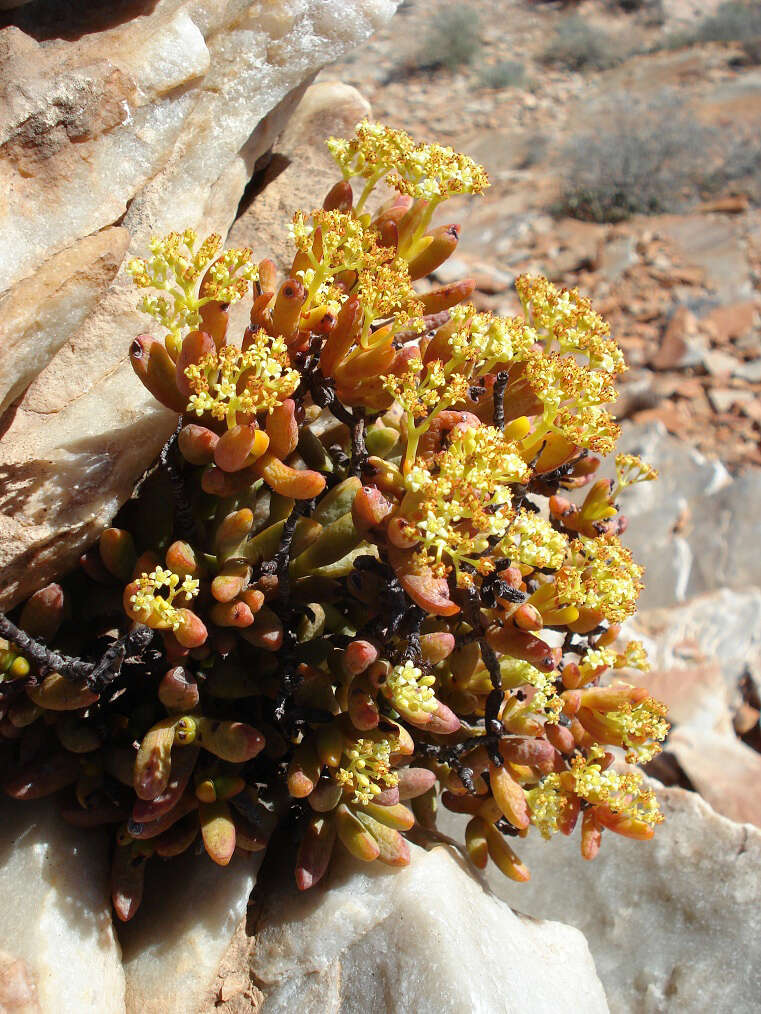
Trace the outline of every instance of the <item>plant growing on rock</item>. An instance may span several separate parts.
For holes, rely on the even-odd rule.
[[[179,416],[177,430],[117,520],[82,559],[82,573],[35,593],[14,621],[1,616],[0,726],[4,790],[18,800],[68,790],[62,815],[77,826],[114,826],[113,901],[118,917],[129,920],[140,905],[145,863],[181,854],[199,838],[212,860],[225,866],[236,850],[263,850],[278,823],[296,838],[296,883],[306,889],[323,877],[337,841],[359,859],[401,866],[410,859],[405,833],[434,836],[437,804],[469,816],[464,846],[476,867],[492,861],[513,880],[530,876],[513,847],[534,827],[545,838],[581,827],[581,855],[592,860],[606,830],[645,841],[661,819],[654,796],[631,765],[650,759],[668,730],[661,705],[614,675],[618,669],[647,667],[640,644],[616,645],[621,623],[635,611],[642,573],[619,538],[626,526],[616,501],[627,486],[655,475],[632,455],[617,456],[617,480],[595,477],[602,456],[612,454],[619,430],[607,412],[624,359],[603,321],[579,292],[560,290],[539,276],[516,280],[523,314],[501,319],[471,306],[472,279],[428,289],[416,285],[456,250],[459,227],[431,224],[435,210],[453,195],[481,193],[489,183],[482,168],[448,148],[414,143],[405,133],[363,122],[352,139],[328,142],[342,175],[319,210],[293,217],[294,261],[282,279],[271,260],[254,265],[249,250],[222,251],[219,236],[199,242],[191,229],[153,242],[150,257],[130,264],[145,309],[167,334],[137,336],[129,350],[134,372],[155,397]],[[228,341],[229,304],[250,298],[250,320],[239,346]],[[370,211],[374,191],[384,182],[392,195]]]

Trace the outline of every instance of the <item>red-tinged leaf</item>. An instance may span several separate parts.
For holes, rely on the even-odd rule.
[[[145,867],[148,855],[134,849],[132,845],[117,845],[112,862],[111,879],[111,894],[114,910],[120,921],[126,922],[133,918],[139,907],[143,896]]]
[[[310,889],[322,878],[328,867],[333,850],[336,836],[336,826],[332,817],[314,816],[309,822],[300,846],[296,863],[295,876],[297,887],[301,891]]]
[[[460,607],[449,598],[449,586],[446,578],[436,578],[430,569],[415,561],[413,551],[403,550],[390,546],[388,550],[389,560],[402,586],[413,601],[425,611],[433,615],[444,616],[454,615],[460,611]]]

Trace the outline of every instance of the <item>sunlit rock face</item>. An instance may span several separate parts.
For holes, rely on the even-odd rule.
[[[463,1012],[541,1014],[555,1010],[605,1012],[609,1009],[584,937],[570,926],[522,917],[484,889],[444,847],[428,852],[414,847],[410,866],[400,870],[345,859],[330,875],[329,890],[298,894],[294,886],[273,891],[258,924],[250,971],[264,994],[263,1010],[271,1014],[299,1010],[311,1014],[327,1011],[351,1014],[382,1010],[388,1014],[459,1014]]]
[[[0,934],[0,1010],[15,1014],[52,1014],[56,1012],[98,1012],[102,1014],[123,1014],[125,1007],[125,982],[119,946],[114,933],[107,887],[110,861],[108,835],[72,827],[63,822],[50,799],[27,803],[0,799]]]
[[[109,5],[39,2],[6,15],[0,39],[0,294],[3,338],[0,353],[0,546],[0,608],[8,608],[68,566],[108,522],[172,430],[173,420],[134,379],[126,359],[130,339],[145,328],[124,263],[146,249],[150,235],[193,226],[226,235],[258,159],[270,148],[318,68],[362,42],[396,7],[394,0],[370,0],[360,5],[312,0],[251,3],[246,0],[127,0]]]
[[[586,935],[613,1014],[681,1014],[686,1011],[731,1011],[746,1014],[757,1011],[761,976],[761,877],[761,831],[748,824],[736,823],[717,814],[699,795],[674,787],[656,791],[665,820],[649,843],[635,842],[605,831],[599,855],[591,863],[580,856],[578,829],[570,839],[558,834],[549,843],[533,835],[515,847],[533,875],[527,884],[514,884],[490,868],[488,877],[491,888],[515,909],[542,919],[559,918],[579,928]],[[461,835],[462,818],[443,812],[441,823],[453,837]]]

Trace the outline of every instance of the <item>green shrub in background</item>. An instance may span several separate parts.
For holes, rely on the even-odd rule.
[[[418,69],[433,69],[441,67],[451,70],[455,70],[465,65],[472,63],[481,50],[480,25],[478,15],[472,8],[458,5],[443,8],[432,15],[428,31],[414,61]]]
[[[631,96],[622,94],[611,99],[592,130],[577,134],[565,148],[561,161],[564,166],[563,192],[556,211],[579,219],[600,222],[616,222],[637,214],[650,214],[675,210],[682,202],[686,191],[699,185],[704,176],[705,154],[714,132],[698,123],[675,93],[662,94],[650,104],[633,103]]]
[[[573,14],[565,18],[559,23],[554,36],[542,55],[542,60],[545,64],[575,71],[607,69],[621,62],[628,54],[621,42],[600,29],[596,28],[580,15]]]
[[[511,60],[503,60],[495,64],[483,66],[479,71],[479,81],[484,88],[501,89],[511,87],[523,87],[526,83],[526,72],[524,64],[519,61]]]
[[[744,3],[737,0],[729,0],[720,6],[714,14],[708,16],[701,21],[694,32],[694,41],[703,42],[730,42],[735,41],[744,42],[751,37],[761,37],[761,6],[758,2]]]

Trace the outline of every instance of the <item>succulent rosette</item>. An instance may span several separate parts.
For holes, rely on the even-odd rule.
[[[113,900],[118,917],[128,920],[139,907],[146,861],[174,857],[200,840],[211,859],[225,866],[236,850],[261,851],[274,833],[294,842],[296,881],[305,890],[324,876],[337,842],[359,859],[401,866],[410,861],[406,834],[432,835],[438,805],[468,816],[464,848],[477,868],[491,860],[515,881],[530,875],[513,848],[527,833],[571,835],[579,824],[582,856],[593,859],[606,830],[645,841],[661,819],[655,798],[634,765],[651,759],[668,730],[663,707],[614,673],[648,666],[641,644],[618,644],[621,625],[635,610],[643,573],[620,540],[626,526],[616,501],[627,486],[656,476],[631,454],[616,457],[616,479],[595,478],[602,459],[614,452],[619,430],[608,411],[624,360],[605,323],[579,291],[559,289],[540,276],[516,279],[522,314],[500,318],[471,305],[472,278],[432,288],[425,280],[457,249],[459,226],[432,222],[448,197],[484,192],[487,174],[464,154],[364,121],[351,139],[328,142],[342,176],[318,210],[293,216],[294,261],[282,277],[271,260],[254,263],[250,249],[223,251],[220,236],[199,240],[191,229],[152,241],[150,256],[128,265],[160,334],[141,334],[129,349],[134,372],[156,399],[179,416],[177,430],[114,524],[82,559],[83,573],[36,593],[15,619],[1,618],[0,755],[5,791],[19,800],[64,791],[63,817],[78,825],[114,827]],[[229,335],[229,305],[246,300],[251,320],[243,335]],[[371,210],[379,186],[392,194]]]

